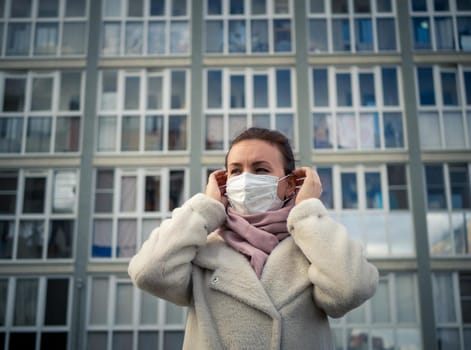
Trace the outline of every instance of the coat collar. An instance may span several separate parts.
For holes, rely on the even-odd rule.
[[[266,262],[261,278],[257,277],[247,258],[227,245],[216,232],[208,236],[207,244],[199,249],[194,261],[197,266],[213,271],[209,288],[218,290],[268,314],[274,318],[278,318],[278,311],[312,284],[307,277],[307,270],[310,264],[296,245],[291,237],[286,238],[273,250]]]

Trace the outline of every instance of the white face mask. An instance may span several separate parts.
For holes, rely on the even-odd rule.
[[[253,214],[281,208],[284,202],[277,196],[278,182],[286,178],[287,176],[280,179],[278,177],[269,175],[256,175],[244,172],[240,175],[232,177],[227,181],[226,192],[229,201],[232,207],[240,214]]]

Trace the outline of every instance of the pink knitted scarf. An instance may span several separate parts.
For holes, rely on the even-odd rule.
[[[287,218],[290,211],[294,205],[294,200],[290,200],[280,209],[261,213],[245,215],[237,213],[232,207],[228,206],[226,221],[223,226],[219,229],[219,233],[228,245],[248,257],[251,265],[260,279],[264,265],[269,255],[276,246],[284,239],[289,236],[287,229]]]

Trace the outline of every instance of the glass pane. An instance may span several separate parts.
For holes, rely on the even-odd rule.
[[[461,149],[466,148],[464,129],[463,118],[461,112],[444,112],[443,117],[444,124],[445,144],[447,149]]]
[[[98,332],[94,331],[96,332],[88,332],[87,337],[87,349],[90,350],[98,350],[107,349],[107,333],[105,332]]]
[[[114,178],[114,174],[113,170],[97,170],[96,183],[95,206],[95,212],[112,212],[113,206],[113,198]]]
[[[13,252],[13,243],[15,231],[15,222],[6,220],[0,220],[0,232],[2,239],[2,243],[0,246],[0,259],[11,259]],[[4,325],[1,323],[2,319],[0,319],[0,326]],[[0,301],[0,308],[1,306],[1,299]],[[2,315],[0,311],[0,318]]]
[[[166,34],[166,27],[164,22],[159,22],[149,22],[148,27],[148,36],[147,43],[148,47],[147,50],[149,54],[164,54],[166,51],[166,41],[167,43]]]
[[[40,348],[43,349],[48,349],[57,348],[66,349],[68,341],[67,342],[68,334],[69,333],[63,332],[43,332],[45,333],[41,333],[41,343]]]
[[[54,183],[52,205],[52,213],[73,213],[75,209],[76,200],[77,194],[77,174],[73,171],[56,171],[54,175]]]
[[[349,23],[348,19],[332,19],[332,29],[333,51],[351,51],[350,42],[350,30]]]
[[[37,16],[40,17],[57,17],[58,15],[59,9],[59,5],[58,0],[39,0],[38,3],[38,12]]]
[[[348,13],[348,0],[331,0],[331,5],[332,13]]]
[[[313,114],[314,132],[314,148],[319,149],[333,148],[334,137],[333,130],[333,119],[330,114],[318,113]]]
[[[111,70],[104,70],[102,74],[102,80],[101,103],[101,110],[117,110],[117,80],[118,76],[117,71]]]
[[[454,238],[455,246],[455,254],[469,254],[471,251],[471,212],[464,212],[462,213],[453,213],[451,217],[452,221],[452,229]]]
[[[359,73],[359,87],[361,103],[362,106],[367,106],[371,107],[376,105],[375,88],[374,75],[371,73]]]
[[[378,328],[380,329],[371,329],[370,332],[372,340],[374,350],[390,349],[394,349],[395,342],[394,331],[391,329]]]
[[[60,100],[59,105],[60,110],[69,111],[75,111],[80,109],[81,105],[81,77],[82,77],[80,72],[61,72],[60,96]]]
[[[371,149],[380,148],[380,126],[379,117],[378,113],[360,113],[360,133],[361,149]]]
[[[109,282],[107,278],[93,278],[91,286],[90,306],[89,313],[89,325],[104,325],[107,323],[108,305],[109,296],[108,293],[109,286]]]
[[[279,113],[281,114],[276,114],[275,119],[275,125],[276,129],[286,136],[288,139],[291,145],[293,145],[295,140],[294,139],[294,119],[293,114],[287,113]]]
[[[8,23],[8,29],[6,47],[6,56],[24,56],[29,54],[30,50],[31,25],[27,23]],[[12,3],[18,3],[17,1]]]
[[[429,212],[427,215],[427,220],[428,236],[431,254],[435,256],[445,255],[451,255],[454,250],[450,229],[450,225],[448,215],[446,214],[435,213]]]
[[[245,77],[242,75],[234,75],[230,77],[230,108],[245,108]]]
[[[163,150],[163,139],[164,135],[163,134],[164,130],[163,121],[163,116],[146,116],[145,123],[145,151],[158,151]]]
[[[441,72],[440,77],[441,75],[442,92],[443,104],[449,106],[455,106],[459,105],[457,88],[456,72]]]
[[[116,140],[117,128],[116,117],[100,117],[98,123],[97,151],[116,151]]]
[[[31,17],[32,0],[14,0],[16,1],[11,1],[11,5],[10,14],[11,17]]]
[[[464,83],[466,99],[466,104],[469,105],[471,104],[471,71],[467,71],[463,72]]]
[[[153,16],[161,16],[165,14],[165,0],[150,0],[150,7],[149,5],[150,11],[150,15]]]
[[[137,228],[137,224],[136,220],[130,220],[132,219],[124,220],[118,220],[118,244],[116,250],[116,257],[132,257],[136,252]]]
[[[457,322],[456,318],[455,301],[454,295],[452,275],[448,273],[441,273],[435,272],[432,279],[433,285],[434,306],[435,312],[435,317],[437,324],[444,323],[453,322]]]
[[[185,175],[184,171],[180,170],[175,170],[170,171],[170,175],[169,206],[169,210],[172,210],[182,205],[184,200],[185,192]]]
[[[291,86],[291,71],[286,69],[276,69],[276,75],[277,107],[292,107]]]
[[[244,6],[244,0],[229,0],[229,13],[232,14],[244,14],[245,11]]]
[[[420,112],[418,116],[419,120],[419,127],[420,141],[422,148],[427,149],[437,149],[441,148],[441,144],[440,125],[438,113],[432,112]]]
[[[328,52],[327,33],[327,24],[325,19],[309,19],[309,25],[308,29],[309,33],[309,52]]]
[[[79,149],[80,127],[80,117],[58,117],[56,120],[55,149],[54,147],[55,152],[77,152]]]
[[[420,50],[431,49],[430,26],[429,19],[425,17],[416,17],[412,19],[413,34],[414,44],[414,48]]]
[[[114,333],[113,331],[112,342],[112,349],[115,350],[125,350],[132,349],[133,345],[133,334],[132,332],[122,331],[115,331]]]
[[[453,21],[451,17],[435,17],[435,36],[436,46],[437,50],[455,50],[454,38],[453,25]]]
[[[120,52],[120,23],[108,22],[103,24],[103,39],[102,54],[107,56],[112,55],[118,55]]]
[[[13,321],[14,326],[36,326],[37,308],[38,300],[39,280],[35,278],[18,278],[16,281],[16,289],[14,294],[15,300],[14,306]]]
[[[366,205],[368,209],[379,209],[383,208],[383,198],[381,188],[381,174],[378,172],[366,172],[365,177]]]
[[[143,4],[144,0],[131,0],[133,1],[129,1],[127,5],[127,17],[142,17],[143,15]]]
[[[187,121],[186,116],[182,115],[174,115],[169,117],[169,124],[168,147],[169,150],[185,150],[187,147]]]
[[[115,314],[114,325],[128,325],[132,323],[133,317],[133,285],[130,283],[118,283],[116,286]],[[128,349],[132,348],[132,345],[130,348],[126,348]]]
[[[354,0],[354,12],[357,13],[371,13],[370,2],[369,0]]]
[[[371,300],[371,314],[373,324],[382,323],[389,323],[392,321],[390,296],[389,281],[386,279],[380,280],[375,294]]]
[[[188,21],[173,21],[170,26],[170,52],[172,53],[181,54],[188,53],[190,48],[190,32],[189,25]]]
[[[52,220],[50,226],[50,235],[48,239],[47,258],[51,259],[72,258],[72,248],[74,237],[74,220]]]
[[[271,123],[270,122],[270,115],[268,114],[258,114],[252,116],[252,126],[256,127],[265,128],[270,128]]]
[[[223,52],[223,45],[224,41],[223,36],[223,21],[217,21],[211,20],[213,21],[206,21],[206,53],[218,53]]]
[[[463,348],[461,346],[459,330],[457,329],[439,329],[441,328],[437,329],[437,340],[442,348],[445,349],[451,349],[449,350],[455,349],[459,350]]]
[[[111,220],[105,220],[100,219],[94,221],[94,226],[92,246],[92,251],[91,253],[92,257],[98,257],[107,258],[111,257],[112,253],[112,240],[113,224]]]
[[[346,315],[347,323],[351,324],[353,323],[357,323],[361,324],[366,322],[366,312],[364,304],[351,311]]]
[[[186,71],[171,71],[171,99],[170,104],[172,109],[182,109],[187,107],[186,99]]]
[[[457,32],[460,33],[459,38],[459,45],[461,50],[464,51],[470,51],[471,49],[471,34],[470,30],[471,22],[471,17],[467,16],[461,16],[457,18]],[[471,5],[470,1],[468,6]],[[465,0],[468,1],[470,0]]]
[[[141,243],[145,242],[149,237],[152,232],[155,228],[160,226],[160,220],[154,219],[144,219],[142,223],[142,228]]]
[[[68,17],[83,17],[87,14],[85,14],[86,6],[86,0],[67,0],[66,3],[65,12],[65,16]]]
[[[49,152],[50,148],[51,130],[51,118],[47,117],[35,117],[28,119],[27,135],[26,144],[26,152]]]
[[[145,292],[141,292],[140,315],[140,324],[147,324],[154,325],[158,323],[158,319],[159,299],[151,294]]]
[[[123,176],[121,180],[120,207],[120,212],[132,212],[136,210],[137,183],[137,180],[136,176]]]
[[[422,349],[420,331],[417,329],[409,328],[407,329],[398,329],[396,337],[397,342],[396,343],[396,347],[399,349],[418,350]]]
[[[124,108],[129,110],[130,109],[139,109],[140,95],[140,76],[129,76],[125,78],[125,89]]]
[[[121,151],[139,151],[140,120],[140,116],[134,117],[122,117],[121,138]]]
[[[253,103],[255,108],[259,107],[261,108],[268,107],[268,75],[253,75]]]
[[[389,214],[388,218],[388,222],[386,224],[389,229],[390,233],[390,247],[392,256],[415,256],[415,248],[411,214],[409,213],[395,213],[393,214]]]
[[[385,147],[388,148],[404,148],[404,135],[402,118],[402,114],[399,112],[386,112],[383,116],[384,133]]]
[[[216,70],[209,70],[207,73],[207,92],[206,90],[207,98],[207,108],[220,108],[222,105],[222,73],[220,70],[214,71]]]
[[[444,175],[442,165],[426,165],[425,168],[426,183],[427,189],[427,201],[429,209],[446,209],[447,207],[446,203]]]
[[[223,115],[207,115],[206,118],[206,125],[205,148],[207,150],[222,150],[224,146],[224,138]]]
[[[143,46],[143,24],[139,22],[127,22],[125,29],[125,55],[138,55],[142,54]]]
[[[45,206],[46,188],[46,178],[36,177],[38,178],[26,178],[25,181],[24,186],[23,209],[23,213],[44,213]]]
[[[44,325],[55,325],[53,326],[67,325],[68,321],[67,317],[68,313],[69,291],[69,279],[47,279],[46,297],[46,301],[44,321]]]
[[[172,303],[166,302],[165,304],[165,308],[166,314],[165,323],[166,325],[175,324],[182,324],[183,322],[183,309],[179,306],[176,305]]]
[[[372,23],[371,19],[356,19],[355,22],[355,29],[356,51],[373,51],[373,34]]]
[[[366,251],[368,256],[384,257],[389,255],[388,242],[386,231],[386,219],[385,215],[373,215],[365,214],[365,221],[369,223],[364,227],[364,238],[366,245]]]
[[[5,325],[6,311],[7,307],[8,289],[8,279],[0,279],[0,326],[4,327]]]
[[[4,94],[3,99],[3,111],[9,111],[16,112],[14,111],[20,112],[24,110],[25,104],[25,99],[26,79],[22,78],[5,78]]]
[[[328,74],[327,69],[313,69],[312,73],[313,93],[313,98],[314,106],[318,107],[329,106],[329,99],[328,78]]]
[[[279,20],[274,20],[273,27],[274,25],[274,46],[275,52],[288,52],[292,50],[291,41],[291,20]]]
[[[151,211],[149,212],[161,211],[161,190],[160,188],[161,184],[161,180],[159,175],[151,175],[145,177],[145,203],[144,207],[146,212]]]
[[[0,153],[17,153],[21,152],[22,139],[23,129],[23,118],[0,118]]]
[[[396,50],[396,35],[395,20],[391,18],[379,18],[375,21],[377,21],[377,31],[376,31],[378,43],[378,50],[383,51]]]
[[[432,68],[418,68],[417,71],[420,100],[420,104],[425,106],[428,105],[435,105],[435,98],[433,80],[433,75]]]
[[[148,77],[147,82],[147,109],[162,109],[163,105],[162,101],[163,91],[163,78],[159,76],[157,77]]]
[[[159,344],[159,334],[156,330],[155,332],[149,331],[142,331],[138,333],[138,350],[155,350],[155,344]]]
[[[26,221],[21,221],[20,223],[18,240],[17,255],[17,259],[38,259],[42,258],[42,255],[44,243],[44,222],[41,220],[30,220]]]
[[[121,14],[121,0],[104,0],[104,16],[107,17],[116,16],[120,16]]]
[[[398,273],[396,276],[396,294],[397,316],[398,322],[409,322],[413,323],[417,322],[416,309],[416,289],[414,276],[412,274],[404,273]]]
[[[269,48],[268,20],[251,20],[251,48],[252,52],[268,52]]]
[[[449,165],[450,190],[451,194],[451,200],[452,208],[455,209],[470,208],[470,185],[468,169],[468,165],[466,164],[455,163]]]
[[[32,85],[32,91],[31,110],[35,111],[46,110],[52,110],[52,102],[53,78],[34,78]]]
[[[323,1],[314,0],[310,0],[309,3],[310,14],[311,13],[323,13],[325,12],[324,3]]]
[[[363,232],[363,221],[362,217],[357,214],[343,214],[339,216],[339,222],[341,222],[347,229],[348,234],[351,239],[357,240],[362,242],[363,240],[362,236]]]
[[[36,55],[54,55],[57,53],[58,35],[58,23],[37,23],[36,26],[35,40],[34,53]]]
[[[343,149],[357,149],[357,140],[356,133],[357,128],[355,116],[354,114],[349,114],[346,113],[337,115],[337,140],[338,148]]]
[[[352,106],[352,97],[351,78],[350,73],[336,73],[337,99],[337,106]]]
[[[245,21],[241,20],[230,20],[229,23],[228,36],[229,34],[229,52],[232,53],[239,53],[237,52],[244,53],[246,50],[246,28]]]
[[[341,173],[342,203],[342,209],[358,209],[358,199],[357,178],[356,173]]]
[[[178,350],[182,349],[183,345],[184,332],[182,331],[165,331],[164,334],[164,347],[162,347],[166,350]]]
[[[173,0],[172,3],[171,15],[174,16],[185,16],[187,13],[187,0]]]

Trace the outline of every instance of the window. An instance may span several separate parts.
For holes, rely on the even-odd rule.
[[[428,207],[427,220],[429,241],[431,253],[438,256],[445,255],[470,255],[470,241],[471,205],[470,201],[471,191],[470,168],[468,163],[450,163],[448,164],[425,164],[425,179],[427,194],[427,203]]]
[[[468,90],[468,73],[465,67],[459,66],[418,66],[416,71],[417,73],[417,83],[419,102],[419,109],[418,113],[420,138],[421,145],[424,150],[437,150],[441,149],[456,150],[469,149],[471,146],[471,134],[466,132],[469,128],[470,116],[467,110],[464,102],[465,98],[461,96],[460,81],[464,83],[466,94]]]
[[[416,297],[417,291],[416,274],[395,272],[381,276],[375,295],[368,301],[339,319],[330,319],[335,349],[369,349],[372,343],[374,349],[406,348],[411,349],[421,349],[421,343],[420,326],[418,312],[419,302]]]
[[[400,256],[414,256],[414,240],[412,224],[412,217],[409,207],[408,190],[406,168],[403,164],[388,164],[381,166],[374,166],[359,165],[355,167],[336,166],[330,167],[317,167],[324,189],[321,199],[337,221],[346,226],[348,234],[353,238],[363,242],[369,257]]]
[[[249,126],[267,127],[276,129],[285,134],[294,146],[294,128],[293,73],[291,69],[281,67],[274,69],[228,69],[224,70],[216,69],[207,69],[206,74],[205,89],[206,93],[205,100],[205,150],[210,151],[224,151],[228,149],[230,140],[242,130]]]
[[[137,247],[141,246],[153,229],[164,219],[168,216],[170,211],[182,205],[186,196],[185,169],[110,169],[100,168],[96,170],[95,182],[93,230],[90,257],[102,259],[128,259],[136,253]],[[165,188],[169,189],[167,193],[163,193]]]
[[[389,0],[378,2],[374,0],[353,1],[351,7],[349,1],[325,1],[307,1],[308,33],[308,48],[310,54],[330,52],[366,52],[397,51],[394,1]],[[324,2],[330,3],[328,7]]]
[[[41,73],[30,72],[24,75],[18,75],[7,72],[0,76],[0,84],[3,88],[3,107],[0,113],[0,153],[40,153],[51,154],[79,152],[80,146],[81,127],[83,110],[82,101],[82,91],[83,85],[82,72],[65,70],[45,74]],[[56,99],[54,91],[60,91]]]
[[[153,152],[188,151],[189,96],[188,92],[189,84],[188,71],[181,70],[146,71],[103,70],[101,74],[97,142],[97,152]]]
[[[469,14],[469,6],[468,1],[456,0],[456,9],[453,2],[446,0],[435,0],[431,1],[419,0],[410,0],[412,23],[412,35],[414,47],[417,50],[450,51],[469,51],[471,48],[471,35],[470,30],[471,18]]]
[[[69,336],[71,329],[71,313],[72,283],[70,277],[56,276],[52,277],[44,276],[5,278],[0,279],[0,302],[2,334],[0,338],[0,347],[6,349],[9,342],[9,349],[24,348],[55,348],[68,349],[70,341]]]
[[[102,42],[101,56],[111,56],[174,55],[181,56],[190,54],[190,1],[178,0],[165,1],[161,0],[136,1],[132,0],[103,0]]]
[[[184,326],[186,315],[186,310],[135,288],[127,276],[125,277],[112,275],[105,277],[93,277],[89,279],[91,287],[88,296],[89,301],[88,305],[87,336],[86,344],[87,349],[101,349],[111,343],[115,349],[148,349],[150,345],[155,349],[179,349],[183,346]]]
[[[205,32],[206,44],[205,49],[207,54],[259,54],[292,52],[294,43],[292,35],[292,0],[276,0],[254,1],[249,2],[237,1],[211,0],[213,1],[205,1]]]
[[[35,172],[29,171],[1,171],[0,177],[3,181],[0,190],[0,197],[2,201],[0,212],[0,228],[5,238],[0,253],[0,259],[72,259],[74,239],[78,181],[76,170],[60,170]],[[20,198],[19,205],[16,205],[18,196]]]
[[[5,51],[1,55],[10,56],[85,56],[86,38],[83,34],[87,28],[87,9],[88,5],[86,0],[24,0],[20,1],[14,0],[5,0],[5,4],[10,10],[5,21],[6,39]]]
[[[372,69],[357,69],[356,67],[346,70],[334,67],[311,67],[311,106],[314,130],[313,131],[313,148],[317,150],[353,149],[374,150],[393,148],[404,148],[404,135],[402,109],[400,102],[398,75],[397,67],[376,67]]]

